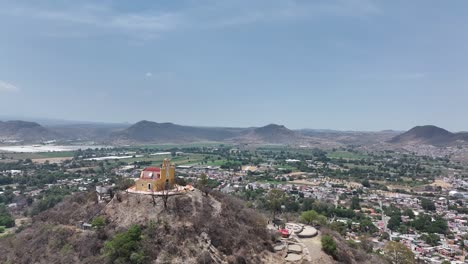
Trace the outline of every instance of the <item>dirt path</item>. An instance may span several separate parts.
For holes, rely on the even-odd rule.
[[[321,246],[321,236],[319,231],[319,235],[316,236],[312,238],[300,238],[300,241],[308,248],[310,256],[311,256],[311,263],[314,264],[333,264],[335,263],[332,257],[331,257],[322,251]]]

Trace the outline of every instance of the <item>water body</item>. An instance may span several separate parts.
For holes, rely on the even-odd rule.
[[[0,146],[0,152],[7,152],[26,153],[49,152],[73,151],[75,151],[79,149],[85,150],[83,149],[93,148],[91,149],[100,148],[111,148],[110,146],[94,145],[24,145],[18,146]]]

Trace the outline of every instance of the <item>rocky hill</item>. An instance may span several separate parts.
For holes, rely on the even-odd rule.
[[[4,122],[0,121],[0,141],[11,141],[15,140],[17,141],[34,142],[38,142],[42,141],[55,139],[61,135],[44,127],[37,123],[33,122],[30,122],[15,120],[13,121],[6,121]]]
[[[417,126],[400,135],[394,137],[388,142],[399,144],[427,144],[437,146],[449,145],[458,142],[462,142],[468,143],[468,133],[453,133],[442,128],[436,126],[430,125],[424,126]]]
[[[33,219],[33,224],[15,235],[0,240],[0,263],[7,263],[281,263],[281,257],[273,253],[270,235],[266,229],[265,219],[253,210],[244,207],[243,203],[232,197],[217,193],[206,197],[197,190],[185,194],[168,197],[168,209],[165,209],[160,198],[123,192],[116,194],[110,203],[97,203],[95,194],[76,194],[53,208],[40,214]],[[77,226],[80,221],[98,223],[95,228],[83,230]]]

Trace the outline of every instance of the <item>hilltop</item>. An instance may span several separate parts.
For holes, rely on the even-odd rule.
[[[464,132],[457,133],[453,133],[437,126],[429,125],[423,126],[417,126],[413,128],[402,134],[398,135],[394,137],[389,141],[390,143],[407,144],[427,144],[437,146],[448,145],[460,140],[468,143],[468,133],[462,133]]]
[[[97,203],[96,194],[76,194],[53,208],[36,216],[32,225],[14,236],[0,240],[0,262],[21,263],[180,263],[246,263],[277,263],[281,259],[273,253],[270,234],[266,231],[266,223],[264,218],[252,210],[244,207],[243,203],[234,198],[217,193],[206,197],[196,190],[183,195],[171,196],[168,201],[168,210],[163,209],[161,198],[152,199],[151,195],[141,195],[126,193],[117,193],[108,205]],[[104,220],[98,229],[82,230],[76,226],[81,221],[90,222],[99,218]],[[26,249],[29,254],[24,254]]]

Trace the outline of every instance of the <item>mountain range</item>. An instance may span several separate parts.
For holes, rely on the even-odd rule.
[[[240,128],[218,127],[204,127],[184,126],[171,123],[159,123],[148,121],[141,121],[123,130],[113,133],[110,138],[112,142],[129,143],[139,143],[143,142],[150,143],[178,143],[207,141],[226,142],[249,143],[263,143],[286,144],[292,144],[299,141],[304,136],[299,133],[280,125],[272,124],[263,127],[255,128]]]
[[[187,126],[170,123],[159,123],[145,120],[132,124],[117,124],[95,123],[74,124],[64,123],[49,125],[42,125],[35,122],[17,121],[0,121],[0,142],[9,143],[13,142],[32,143],[39,143],[52,140],[61,141],[92,141],[101,143],[122,145],[123,144],[179,143],[202,142],[218,142],[256,144],[271,144],[311,146],[329,146],[333,147],[352,144],[357,145],[367,145],[385,142],[396,145],[401,144],[425,144],[437,146],[451,145],[458,143],[468,143],[468,132],[453,133],[437,126],[417,126],[403,133],[398,131],[389,130],[374,132],[324,130],[305,129],[299,130],[291,130],[282,125],[272,124],[261,127],[238,128],[232,127],[207,127]]]

